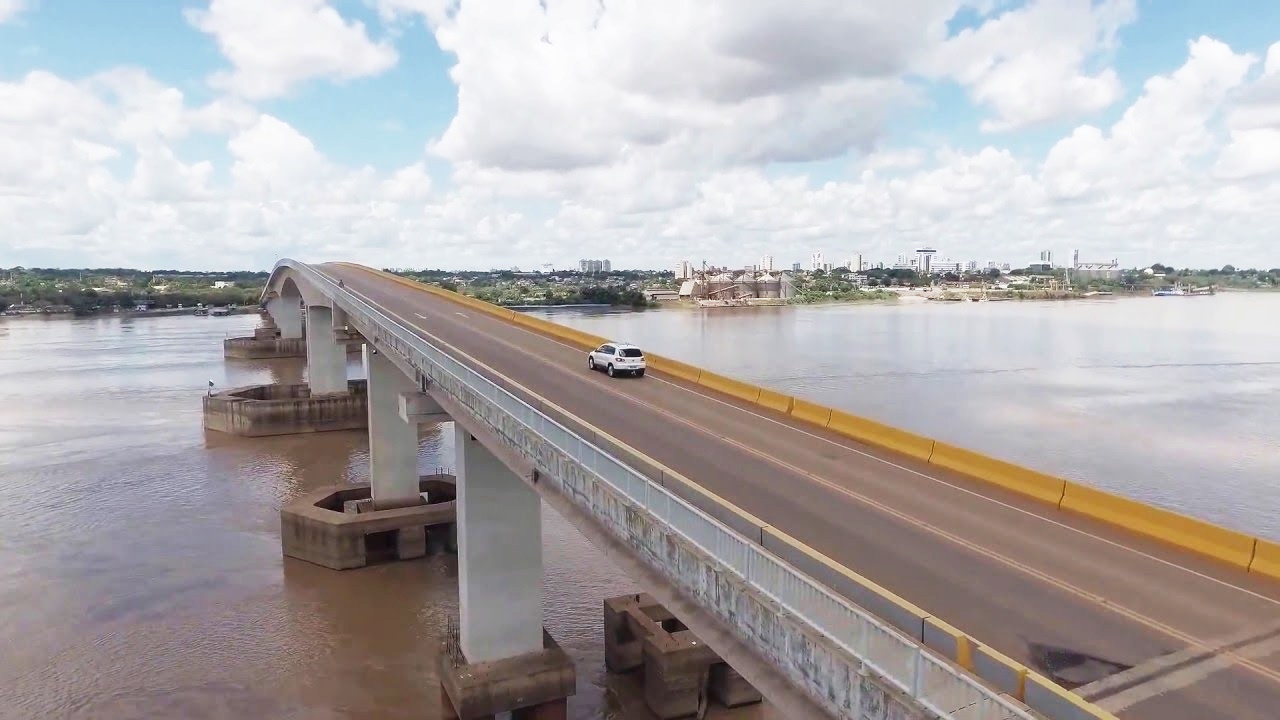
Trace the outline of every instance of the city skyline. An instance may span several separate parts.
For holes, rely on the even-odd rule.
[[[1049,246],[1127,265],[1280,265],[1280,6],[1261,3],[1242,13],[1123,0],[1039,0],[894,6],[868,20],[852,6],[823,14],[764,0],[683,14],[646,2],[629,17],[604,4],[589,10],[557,0],[513,0],[505,10],[468,2],[289,0],[266,4],[243,0],[106,4],[12,1],[0,3],[0,96],[17,111],[0,116],[0,265],[267,268],[277,258],[354,261],[379,266],[572,267],[587,245],[606,248],[615,266],[665,268],[689,247],[736,264],[773,256],[775,264],[844,263],[852,249],[881,263],[931,242],[964,260],[999,257],[1015,264]],[[841,37],[810,58],[781,28],[802,37]],[[730,10],[741,25],[722,27],[706,19]],[[675,49],[653,58],[653,45]]]

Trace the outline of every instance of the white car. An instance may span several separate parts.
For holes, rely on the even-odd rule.
[[[588,367],[592,370],[603,370],[611,377],[623,374],[630,374],[639,377],[644,376],[646,364],[644,354],[639,348],[633,345],[622,343],[607,343],[588,354]]]

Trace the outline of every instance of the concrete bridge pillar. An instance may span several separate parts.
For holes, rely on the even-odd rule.
[[[348,392],[346,369],[346,345],[337,341],[332,325],[335,313],[328,306],[308,306],[306,316],[306,342],[308,379],[311,395],[318,395]]]
[[[338,307],[332,307],[331,310],[332,329],[335,331],[346,331],[348,327],[348,316],[346,311]]]
[[[463,654],[469,663],[489,662],[544,650],[540,585],[543,575],[540,500],[537,494],[459,424],[455,423],[460,628],[459,637]]]
[[[281,296],[268,300],[267,307],[268,312],[280,330],[280,338],[285,339],[298,339],[303,337],[303,320],[301,300],[296,296]]]
[[[386,509],[416,505],[422,502],[418,484],[419,479],[417,467],[418,427],[417,422],[408,422],[400,415],[401,396],[418,392],[412,380],[384,355],[375,351],[367,342],[362,350],[368,390],[368,419],[370,454],[371,497],[374,509]]]

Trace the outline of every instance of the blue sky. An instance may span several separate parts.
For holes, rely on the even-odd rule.
[[[362,29],[369,44],[390,43],[398,58],[389,68],[348,79],[322,75],[292,82],[283,93],[235,99],[253,112],[277,118],[312,143],[329,164],[352,171],[369,166],[381,177],[418,163],[430,178],[436,199],[454,192],[482,197],[484,202],[450,217],[467,217],[449,232],[464,233],[467,222],[486,230],[496,227],[538,227],[541,257],[571,260],[574,242],[547,229],[562,226],[564,207],[592,207],[590,227],[607,233],[624,246],[642,249],[648,236],[696,235],[685,216],[625,221],[622,201],[598,202],[590,184],[608,176],[608,162],[542,168],[540,175],[502,164],[515,150],[493,118],[538,111],[539,96],[520,97],[520,82],[531,85],[546,77],[548,92],[558,92],[561,68],[514,68],[483,49],[487,41],[462,24],[403,13],[393,22],[378,12],[377,0],[338,0],[330,4],[348,27]],[[1006,132],[983,132],[981,125],[1000,113],[996,105],[974,102],[976,93],[1009,91],[943,70],[904,66],[894,81],[907,90],[878,108],[874,96],[812,111],[882,114],[876,126],[850,132],[847,149],[813,162],[771,162],[767,149],[746,167],[732,155],[702,158],[686,168],[661,159],[657,172],[619,165],[613,178],[635,171],[641,179],[671,172],[689,183],[690,206],[707,195],[706,179],[751,171],[772,182],[803,175],[814,192],[827,182],[856,183],[866,148],[922,156],[924,166],[880,170],[882,176],[912,176],[929,171],[939,150],[975,155],[989,147],[1011,154],[1034,176],[1052,148],[1082,123],[1109,129],[1144,93],[1144,82],[1188,63],[1188,43],[1201,36],[1212,37],[1240,56],[1251,54],[1256,60],[1239,87],[1257,78],[1270,45],[1280,40],[1280,4],[1231,0],[1213,3],[1138,1],[1135,20],[1121,23],[1111,47],[1080,38],[1078,74],[1087,78],[1114,69],[1122,91],[1108,102],[1045,114]],[[122,65],[141,68],[160,84],[180,90],[186,107],[192,110],[237,94],[208,80],[213,73],[237,69],[237,58],[223,55],[217,34],[196,29],[186,11],[207,9],[208,2],[159,0],[28,2],[26,10],[0,25],[0,82],[19,83],[28,72],[45,71],[74,84]],[[890,255],[888,237],[902,228],[901,222],[868,229],[855,218],[842,219],[824,240],[824,229],[797,236],[794,222],[777,221],[778,231],[761,237],[751,225],[752,242],[772,242],[774,256],[808,257],[808,245],[825,242],[870,245],[865,254]],[[209,162],[214,187],[232,183],[231,131],[190,132],[170,144],[176,158],[189,167]],[[1004,2],[987,14],[964,9],[946,22],[952,36],[1042,3]],[[75,256],[75,239],[63,233],[45,245],[31,240],[10,255],[27,263]],[[685,120],[638,118],[637,124],[660,122],[661,146],[677,159],[702,151],[680,152],[678,142],[700,131],[680,127]],[[563,82],[579,84],[585,116],[598,101],[602,126],[620,111],[594,94],[584,72],[575,72]],[[140,151],[124,141],[106,164],[124,185]],[[1035,53],[1017,49],[1017,38],[996,38],[989,57],[1035,64]],[[659,266],[669,264],[678,242],[647,258],[637,249],[624,259]],[[466,70],[461,87],[474,92],[474,112],[459,105],[460,85],[448,76],[455,63]],[[1225,105],[1211,113],[1205,125],[1226,146]],[[636,147],[630,129],[613,136],[604,128],[605,146]],[[388,252],[407,243],[403,226],[386,229]],[[725,106],[724,113],[753,112],[746,100]],[[1084,0],[1044,0],[1058,5],[1090,8]],[[156,251],[153,256],[178,261],[196,256]],[[717,73],[716,66],[687,68],[691,76]],[[723,99],[713,94],[699,100],[702,111]],[[1186,262],[1207,261],[1209,253],[1187,252]],[[454,36],[452,51],[443,51],[436,39]],[[352,219],[333,233],[350,233],[361,221]],[[259,262],[259,256],[235,251],[229,257]],[[522,81],[504,82],[503,73],[526,73]],[[102,248],[93,246],[85,259],[106,258]],[[995,248],[967,249],[969,255],[991,255]],[[569,47],[569,42],[553,28],[556,46]],[[500,258],[474,257],[467,261],[500,264]],[[625,194],[625,187],[610,187],[599,195]],[[428,144],[443,137],[442,150],[431,152]],[[696,28],[682,41],[686,45],[700,37]],[[281,245],[297,250],[300,241],[294,237]],[[1057,239],[1051,223],[1038,231]],[[460,118],[451,138],[445,135],[455,117]],[[860,198],[872,188],[848,188]],[[732,226],[708,234],[732,236]],[[98,224],[98,239],[113,223]],[[405,215],[416,218],[419,208],[411,205]],[[905,208],[898,199],[895,214],[900,218]],[[547,115],[549,129],[562,120]],[[437,211],[428,199],[427,216]],[[515,42],[498,36],[491,43]]]

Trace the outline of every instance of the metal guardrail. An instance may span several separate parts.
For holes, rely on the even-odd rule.
[[[376,330],[370,339],[390,347],[479,416],[498,434],[518,445],[523,441],[500,417],[506,416],[571,457],[603,481],[668,526],[849,655],[941,718],[962,717],[966,720],[1037,720],[1034,716],[897,631],[695,507],[438,348],[408,328],[305,264],[285,259],[276,267],[289,267],[349,306],[346,311]],[[573,497],[574,502],[599,515],[604,513],[593,498]],[[542,482],[552,482],[568,496],[575,489],[559,482],[552,473]]]

